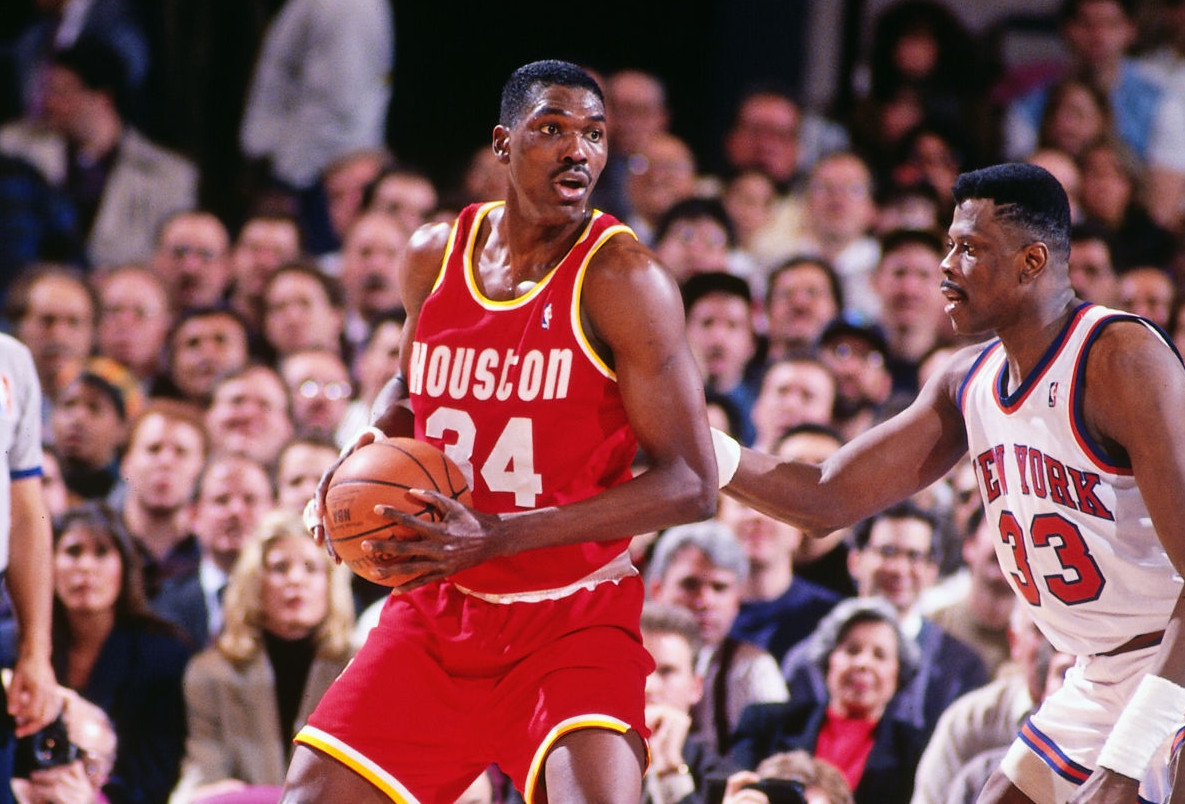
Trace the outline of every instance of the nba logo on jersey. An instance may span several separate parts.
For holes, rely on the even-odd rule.
[[[549,301],[544,307],[542,312],[541,325],[544,330],[549,330],[552,317],[552,305]]]
[[[1048,394],[1048,405],[1051,409],[1056,406],[1058,390],[1059,390],[1059,383],[1056,381],[1050,383]]]
[[[13,384],[10,377],[6,374],[0,374],[0,411],[5,416],[11,418],[15,416],[14,403],[12,393]]]

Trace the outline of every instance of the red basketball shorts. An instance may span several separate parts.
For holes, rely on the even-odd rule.
[[[642,581],[636,575],[542,602],[492,603],[464,593],[447,582],[388,599],[379,622],[356,657],[328,691],[296,740],[341,761],[397,801],[451,804],[482,770],[495,761],[531,800],[548,751],[563,735],[581,728],[606,728],[623,734],[632,728],[644,736],[644,679],[655,665],[642,645],[638,625],[644,593]]]

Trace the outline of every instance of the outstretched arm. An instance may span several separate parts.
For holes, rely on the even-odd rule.
[[[1185,408],[1185,371],[1172,351],[1143,325],[1121,322],[1106,328],[1090,352],[1086,378],[1086,419],[1092,434],[1098,442],[1118,456],[1126,454],[1159,538],[1178,575],[1185,574],[1185,430],[1179,417]],[[1141,759],[1131,752],[1144,737],[1153,742],[1157,725],[1143,719],[1149,715],[1168,718],[1164,729],[1185,720],[1185,595],[1180,597],[1173,611],[1150,673],[1138,693],[1121,716],[1094,773],[1070,801],[1077,802],[1134,801],[1134,789],[1143,773],[1137,766]],[[1129,725],[1136,736],[1128,741]]]
[[[963,418],[955,402],[957,389],[980,348],[970,346],[950,361],[946,369],[932,378],[906,410],[852,440],[819,466],[742,449],[738,469],[723,490],[751,507],[792,524],[809,534],[819,536],[859,521],[923,489],[942,477],[967,450]]]

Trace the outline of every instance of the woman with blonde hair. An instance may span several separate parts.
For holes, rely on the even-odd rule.
[[[187,669],[184,684],[188,730],[181,780],[170,798],[171,804],[181,804],[254,786],[277,786],[283,783],[294,734],[353,654],[350,641],[354,620],[349,571],[335,562],[309,538],[298,513],[276,510],[263,517],[253,537],[244,546],[227,585],[224,627],[212,646],[198,654]]]

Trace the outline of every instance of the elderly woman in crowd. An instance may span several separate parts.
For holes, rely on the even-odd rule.
[[[910,800],[916,766],[926,742],[926,734],[916,726],[886,714],[890,700],[914,672],[918,659],[916,646],[899,628],[893,608],[880,598],[852,598],[841,602],[821,621],[810,643],[812,657],[825,673],[827,701],[807,704],[786,703],[753,705],[744,711],[729,756],[739,768],[755,768],[762,760],[778,752],[801,748],[839,768],[854,793],[856,804],[904,804]]]
[[[354,621],[349,571],[336,563],[309,538],[298,513],[277,509],[262,519],[253,538],[246,543],[227,584],[224,628],[213,646],[196,655],[186,673],[184,685],[188,727],[182,777],[170,800],[174,804],[194,801],[251,786],[281,786],[291,753],[292,739],[331,682],[343,670],[351,655],[350,638]]]

